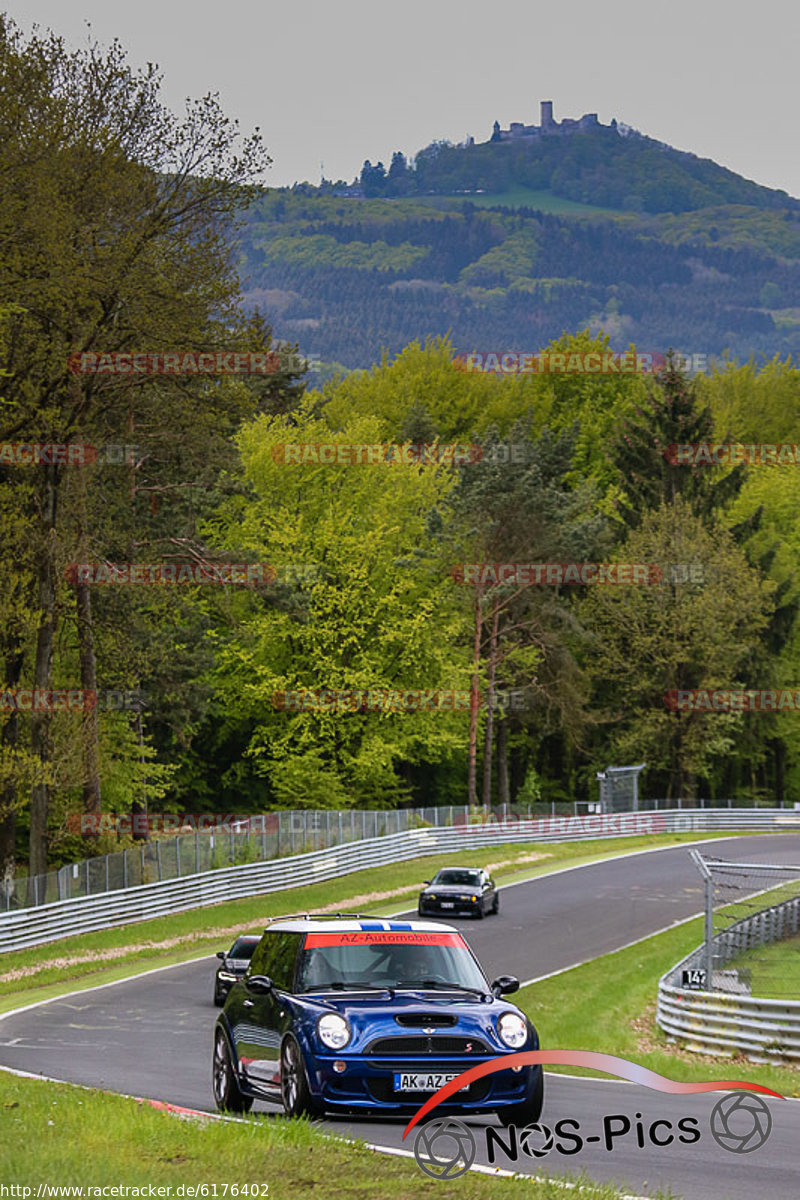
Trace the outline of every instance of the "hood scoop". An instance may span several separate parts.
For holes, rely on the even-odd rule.
[[[457,1022],[457,1017],[450,1014],[440,1013],[409,1012],[395,1015],[395,1020],[400,1026],[417,1028],[424,1027],[453,1027]]]

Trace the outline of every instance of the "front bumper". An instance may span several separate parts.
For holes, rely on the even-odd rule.
[[[438,898],[434,900],[427,897],[421,897],[418,904],[418,910],[421,915],[439,915],[443,916],[464,915],[474,915],[481,906],[481,899],[474,901],[455,898],[442,899]]]
[[[307,1076],[311,1092],[326,1108],[368,1110],[383,1114],[414,1112],[431,1096],[431,1092],[394,1092],[394,1076],[396,1072],[425,1074],[434,1073],[458,1074],[499,1056],[484,1055],[456,1056],[423,1055],[386,1057],[359,1055],[349,1056],[343,1054],[306,1055]],[[530,1066],[517,1071],[502,1070],[471,1083],[468,1090],[460,1092],[441,1105],[443,1112],[473,1112],[492,1111],[509,1105],[518,1104],[533,1096],[542,1067]],[[339,1074],[332,1069],[334,1061],[344,1062],[347,1069]]]

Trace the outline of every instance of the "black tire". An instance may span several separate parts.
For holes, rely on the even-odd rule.
[[[295,1038],[290,1035],[283,1040],[280,1056],[281,1098],[286,1116],[292,1118],[320,1115],[321,1110],[312,1098],[309,1090],[302,1052]]]
[[[483,898],[481,897],[478,902],[478,908],[475,914],[477,919],[484,919],[486,915],[484,908],[483,902]]]
[[[226,996],[219,987],[215,985],[213,1002],[215,1006],[222,1007],[225,1002]]]
[[[419,917],[423,917],[426,915],[421,905],[418,905],[418,915]]]
[[[219,1029],[216,1034],[212,1074],[212,1081],[215,1103],[218,1110],[239,1113],[248,1112],[253,1105],[253,1098],[246,1095],[241,1091],[235,1074],[227,1041],[223,1033]]]
[[[515,1125],[520,1128],[532,1123],[538,1122],[543,1108],[544,1096],[544,1075],[540,1068],[538,1081],[530,1100],[498,1110],[497,1115],[504,1126]]]
[[[496,892],[492,908],[491,913],[495,915],[499,913],[500,904],[499,893],[500,892]]]

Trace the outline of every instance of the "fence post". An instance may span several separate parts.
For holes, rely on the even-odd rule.
[[[140,847],[141,855],[141,881],[143,885],[145,882],[145,850],[144,843],[141,843]]]
[[[196,829],[195,834],[195,865],[196,873],[200,873],[199,848],[199,833]]]
[[[308,843],[308,811],[304,809],[303,812],[303,850],[305,853]]]
[[[180,847],[181,839],[182,835],[178,834],[175,839],[176,851],[176,863],[177,877],[180,878],[181,874]]]
[[[123,869],[123,889],[127,890],[128,886],[127,850],[127,847],[123,852],[123,857],[122,861]]]
[[[90,882],[89,861],[88,857],[85,862],[85,893],[87,896],[90,895]]]
[[[107,853],[105,856],[105,891],[107,892],[110,890],[109,885],[109,856]]]
[[[326,839],[325,844],[326,848],[329,848],[331,844],[330,835],[330,809],[326,809]]]
[[[161,844],[160,840],[156,841],[157,860],[158,874],[158,878],[159,882],[162,881],[162,867],[161,848]]]
[[[705,952],[706,974],[706,990],[713,991],[713,878],[709,872],[705,881]]]
[[[261,838],[262,860],[266,860],[267,856],[266,847],[266,814],[262,814],[261,829]]]

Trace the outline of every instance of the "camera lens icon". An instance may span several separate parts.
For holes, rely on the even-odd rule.
[[[475,1138],[466,1125],[454,1118],[440,1118],[427,1123],[418,1132],[414,1146],[414,1153],[417,1163],[424,1172],[435,1179],[454,1179],[468,1171],[474,1162],[476,1151]]]
[[[749,1093],[734,1093],[720,1099],[712,1111],[710,1122],[711,1133],[717,1143],[729,1152],[740,1154],[751,1153],[765,1144],[771,1134],[772,1120],[769,1108],[761,1098]]]

